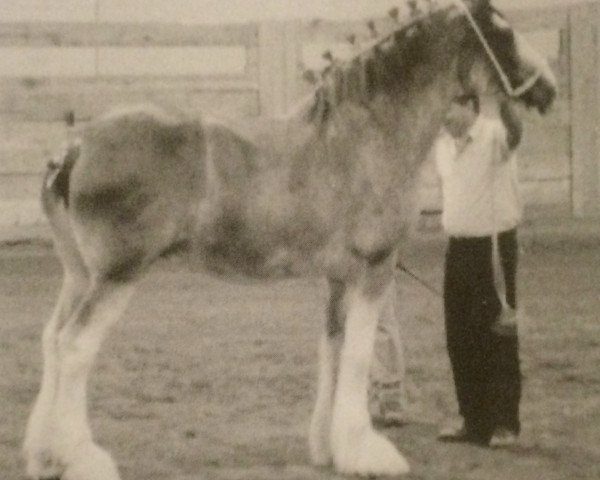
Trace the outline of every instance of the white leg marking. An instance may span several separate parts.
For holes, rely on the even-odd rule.
[[[342,338],[341,334],[331,339],[328,334],[324,333],[320,342],[319,355],[319,365],[317,395],[316,402],[311,421],[309,435],[309,447],[312,463],[317,466],[326,466],[332,463],[332,453],[330,443],[333,399],[335,384],[335,373],[338,365]]]
[[[374,431],[369,417],[367,392],[376,326],[388,292],[381,295],[376,299],[370,299],[364,296],[360,290],[353,288],[347,293],[347,314],[345,339],[341,355],[340,370],[334,404],[331,437],[334,462],[337,471],[346,474],[371,475],[395,475],[408,473],[409,469],[408,463],[389,440]]]
[[[33,465],[47,464],[51,471],[47,472],[49,477],[59,473],[52,471],[50,455],[46,440],[51,436],[54,423],[53,419],[58,377],[58,353],[57,346],[59,323],[69,316],[77,299],[78,285],[86,280],[76,279],[66,273],[64,280],[52,317],[45,326],[42,338],[43,370],[40,390],[28,420],[23,447],[23,452],[28,461],[28,471],[35,471],[40,470]]]
[[[57,357],[56,372],[57,382],[54,388],[54,402],[44,422],[43,436],[37,448],[42,454],[28,458],[28,474],[33,478],[61,478],[61,480],[120,480],[117,469],[110,455],[94,444],[88,421],[86,391],[87,379],[97,353],[108,329],[118,319],[125,308],[134,290],[134,285],[122,285],[112,287],[100,293],[88,293],[57,337]]]

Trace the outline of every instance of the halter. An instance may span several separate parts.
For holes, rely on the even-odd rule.
[[[508,95],[514,98],[520,97],[533,87],[542,74],[541,70],[539,68],[517,88],[513,88],[507,75],[498,60],[494,52],[487,41],[471,12],[463,0],[455,0],[458,6],[462,8],[473,30],[476,34],[479,40],[498,74],[505,90]]]

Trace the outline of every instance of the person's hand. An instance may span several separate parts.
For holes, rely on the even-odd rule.
[[[505,100],[500,103],[499,113],[500,111],[500,117],[507,133],[507,144],[509,149],[513,150],[518,146],[522,139],[523,125],[521,120],[517,114],[510,100]]]

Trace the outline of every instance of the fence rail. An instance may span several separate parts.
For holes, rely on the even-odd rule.
[[[0,47],[11,46],[20,46],[37,47],[41,46],[80,47],[124,46],[131,47],[140,47],[152,45],[171,46],[199,46],[258,45],[258,26],[254,24],[212,25],[189,25],[158,23],[101,23],[85,22],[77,23],[55,22],[19,22],[15,23],[0,23]]]

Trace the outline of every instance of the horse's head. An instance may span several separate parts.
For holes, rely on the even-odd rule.
[[[546,60],[531,47],[522,36],[515,32],[499,11],[492,4],[490,0],[454,0],[461,11],[461,16],[457,18],[466,28],[463,40],[460,69],[462,74],[461,79],[465,87],[475,87],[478,91],[493,89],[543,113],[547,111],[552,104],[557,94],[556,80]]]

